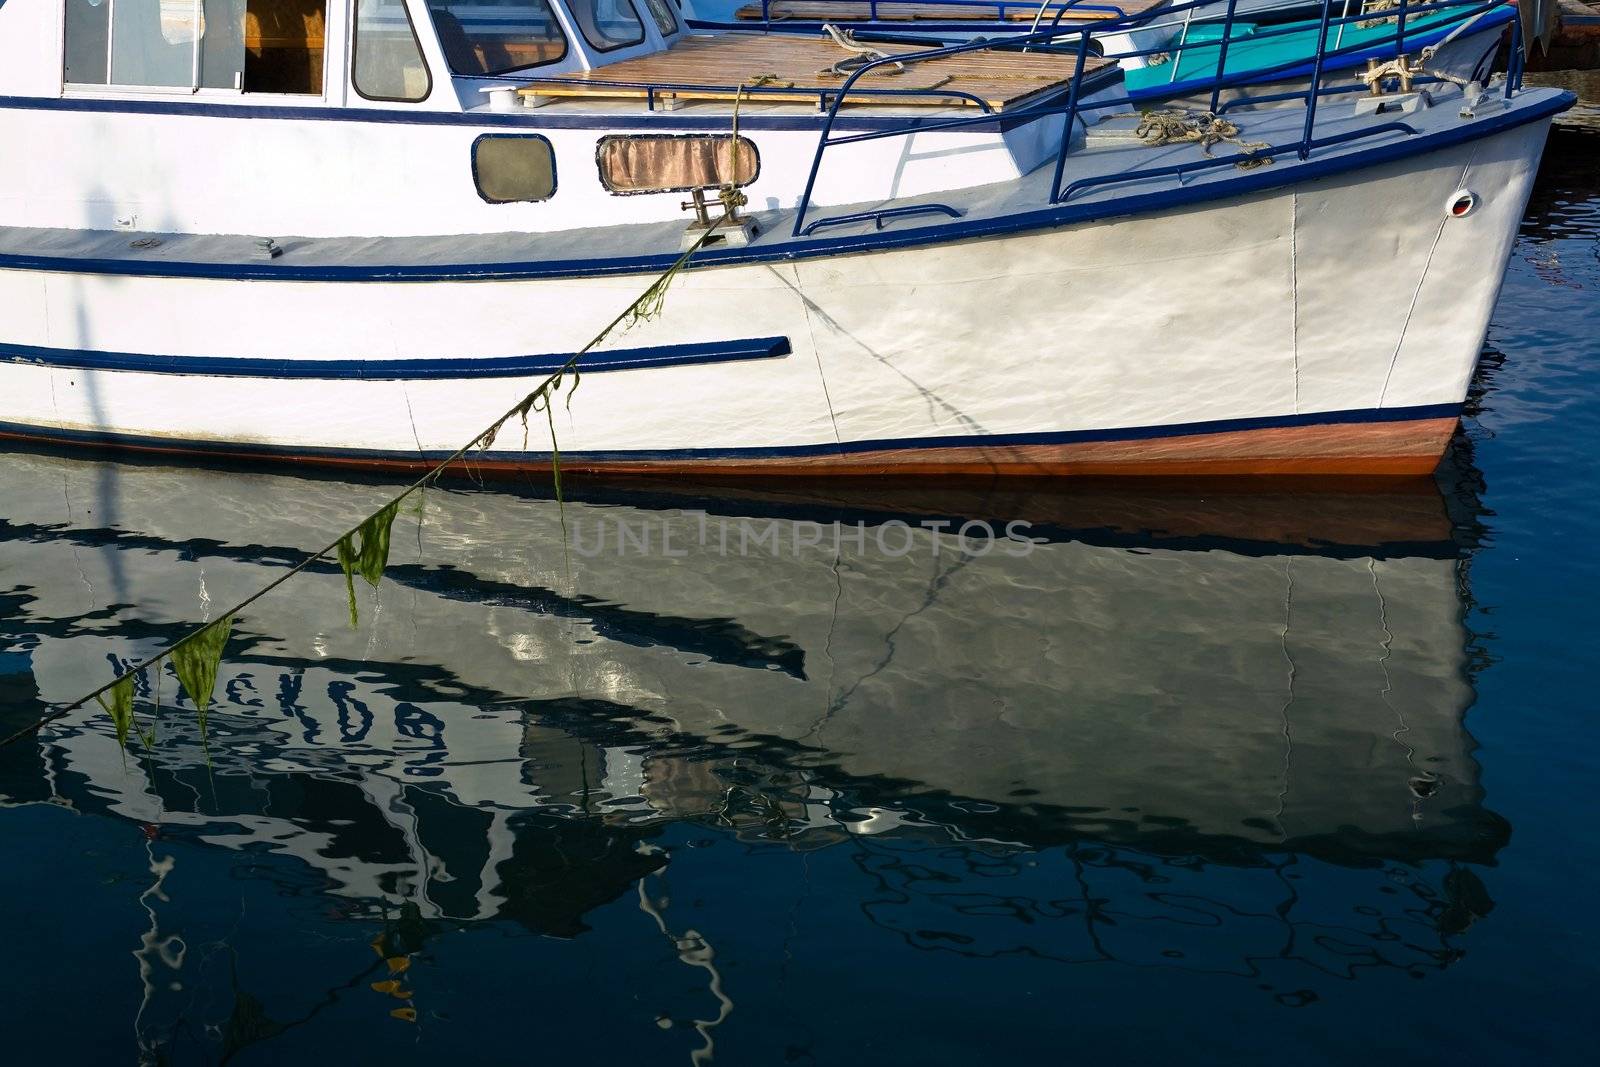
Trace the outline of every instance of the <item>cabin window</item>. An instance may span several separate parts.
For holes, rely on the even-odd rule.
[[[641,43],[644,39],[644,28],[631,0],[568,0],[569,11],[589,44],[599,51],[608,51]]]
[[[676,32],[678,28],[677,20],[672,10],[669,0],[645,0],[645,5],[652,17],[662,37],[667,37]]]
[[[473,144],[472,171],[479,195],[489,203],[535,202],[550,199],[556,188],[555,165],[551,144],[546,138],[536,135],[486,135],[478,138]]]
[[[210,88],[263,92],[321,94],[325,0],[65,0],[64,76],[67,84],[192,89]]]
[[[568,41],[548,0],[429,0],[429,7],[450,71],[461,76],[495,75],[557,61],[567,55]]]
[[[66,0],[65,19],[64,79],[69,84],[104,84],[108,82],[109,54],[110,3],[106,0]]]
[[[754,181],[759,171],[759,157],[755,144],[740,136],[736,149],[728,136],[684,135],[603,136],[598,145],[597,160],[602,184],[610,192],[620,195],[659,192],[676,192],[733,184],[744,187]]]
[[[352,82],[358,94],[367,99],[381,101],[414,102],[424,100],[432,90],[431,77],[407,9],[402,0],[358,0],[353,45]]]
[[[325,0],[245,0],[243,89],[248,92],[320,95],[323,91],[324,51],[326,35]]]

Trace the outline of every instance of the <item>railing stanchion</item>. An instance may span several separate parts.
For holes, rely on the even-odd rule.
[[[1508,56],[1504,95],[1507,100],[1511,99],[1515,88],[1520,88],[1522,69],[1523,51],[1525,44],[1522,38],[1520,11],[1518,17],[1511,19],[1511,28],[1510,51]]]
[[[1187,43],[1187,36],[1190,30],[1195,8],[1191,6],[1186,11],[1180,34],[1169,56],[1169,64],[1172,68],[1169,74],[1169,84],[1176,82],[1178,71],[1181,65],[1181,54]]]
[[[1322,12],[1314,54],[1313,67],[1308,91],[1303,136],[1298,151],[1299,159],[1304,160],[1309,157],[1311,143],[1313,139],[1315,117],[1327,43],[1327,38],[1334,0],[1323,0]]]
[[[1229,0],[1226,13],[1223,36],[1220,43],[1218,61],[1210,104],[1210,111],[1215,114],[1219,106],[1222,83],[1226,75],[1226,62],[1235,19],[1237,0]],[[1181,55],[1173,61],[1181,63]]]
[[[1395,55],[1396,59],[1402,59],[1405,53],[1404,40],[1408,0],[1400,0],[1396,22],[1396,44]]]
[[[1055,203],[1059,198],[1066,158],[1070,148],[1077,117],[1078,97],[1087,56],[1090,35],[1088,28],[1079,31],[1080,43],[1077,51],[1073,76],[1069,88],[1062,135],[1062,143],[1059,150],[1052,179],[1050,202]]]

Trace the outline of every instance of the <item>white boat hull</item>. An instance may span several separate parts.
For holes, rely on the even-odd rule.
[[[573,396],[555,405],[555,433],[567,466],[595,470],[691,469],[831,472],[1417,472],[1431,470],[1447,440],[1474,367],[1550,120],[1543,119],[1404,160],[1166,212],[951,243],[688,271],[671,286],[663,315],[606,341]],[[425,464],[467,442],[543,377],[481,377],[481,359],[574,352],[651,283],[651,274],[458,281],[248,281],[0,269],[0,316],[11,361],[0,363],[0,431],[11,436],[388,466]],[[549,431],[542,421],[505,431],[480,458],[486,466],[535,467],[548,463]],[[436,361],[426,377],[383,371],[383,360]],[[262,361],[254,373],[207,373],[215,359]],[[616,349],[665,355],[615,368],[603,364]],[[1448,207],[1460,189],[1476,193],[1476,209],[1453,218]],[[171,357],[159,372],[125,369],[147,356]],[[14,352],[37,350],[47,356],[17,362]]]

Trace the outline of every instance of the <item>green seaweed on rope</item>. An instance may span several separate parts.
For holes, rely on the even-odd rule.
[[[359,616],[353,577],[358,574],[374,588],[378,587],[388,560],[392,526],[402,501],[410,494],[410,490],[385,505],[338,541],[336,551],[338,560],[345,577],[351,628],[359,626]]]
[[[120,679],[104,694],[95,697],[96,701],[109,716],[115,728],[119,748],[125,749],[130,730],[134,725],[133,714],[134,677],[130,674]]]
[[[227,615],[197,631],[172,649],[170,657],[175,672],[185,692],[196,707],[201,737],[206,735],[207,715],[214,692],[216,679],[223,651],[231,632],[233,615]]]

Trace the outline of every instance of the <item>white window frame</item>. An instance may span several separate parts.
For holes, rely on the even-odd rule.
[[[325,35],[323,53],[322,92],[317,94],[247,92],[240,88],[198,86],[201,38],[194,40],[189,86],[144,85],[123,83],[73,83],[65,80],[65,36],[67,31],[66,2],[62,0],[57,39],[61,42],[61,73],[62,97],[121,97],[145,95],[165,97],[182,96],[205,100],[256,103],[265,106],[324,106],[343,102],[343,92],[333,93],[332,88],[344,75],[344,63],[335,64],[335,56],[343,56],[348,40],[346,32],[354,0],[323,0]],[[109,78],[112,71],[112,58],[115,40],[114,19],[116,0],[105,0],[107,11],[106,71]],[[193,0],[197,13],[203,9],[202,0]]]

